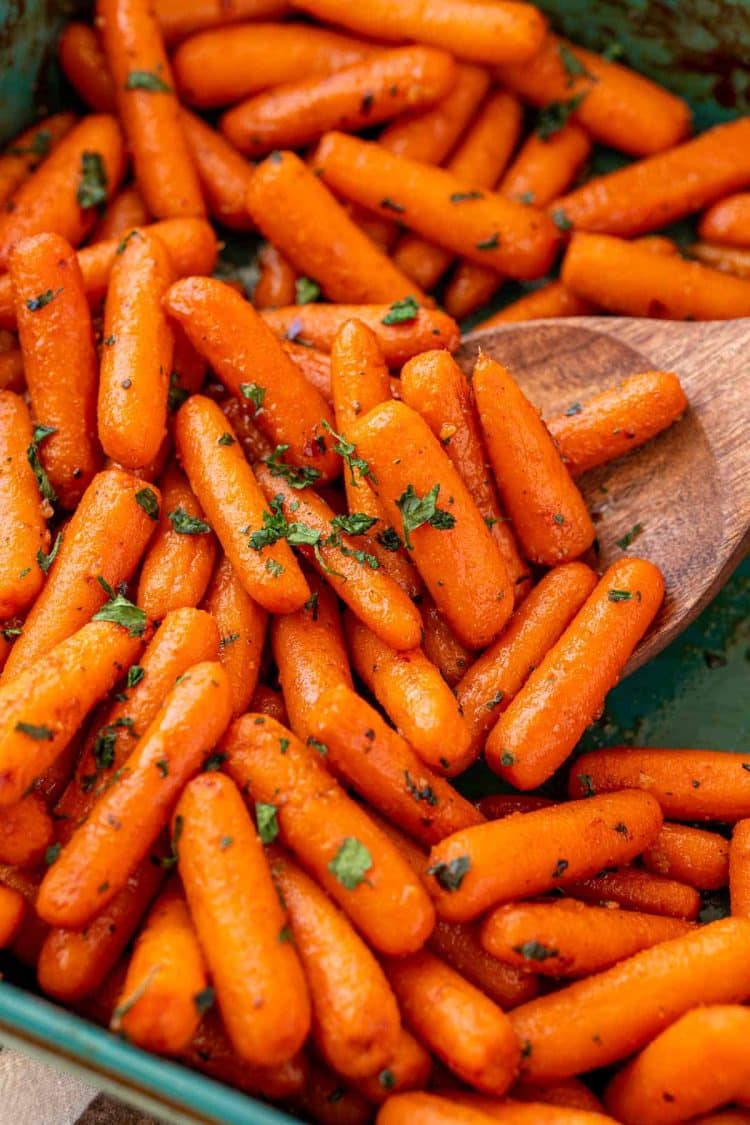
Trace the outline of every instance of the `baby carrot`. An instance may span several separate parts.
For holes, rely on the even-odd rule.
[[[349,436],[357,448],[358,455],[369,464],[376,491],[392,524],[401,534],[432,597],[460,641],[475,649],[488,644],[503,626],[512,612],[513,588],[501,555],[467,487],[425,422],[413,409],[392,401],[374,409],[352,427]],[[470,595],[463,576],[470,565],[472,574]]]
[[[73,113],[60,113],[46,117],[12,139],[0,156],[0,206],[4,206],[20,186],[32,173],[65,134],[69,132],[75,122]]]
[[[38,914],[52,925],[83,927],[125,887],[129,876],[153,846],[185,783],[197,772],[231,719],[228,680],[217,662],[206,662],[193,666],[169,692],[161,708],[123,765],[122,773],[101,796],[85,821],[75,832],[43,879],[37,903]]]
[[[502,963],[489,953],[481,943],[477,926],[471,925],[438,921],[428,942],[429,948],[504,1010],[509,1010],[529,1000],[539,992],[536,977],[530,973]]]
[[[559,242],[559,231],[549,217],[533,208],[503,198],[493,193],[480,192],[448,171],[393,155],[378,144],[332,131],[324,137],[314,154],[313,163],[327,185],[336,192],[381,214],[391,211],[396,202],[400,222],[432,241],[463,256],[516,278],[540,277],[552,264]]]
[[[610,907],[616,905],[626,909],[657,915],[694,920],[698,915],[701,905],[700,895],[694,888],[670,878],[655,874],[633,866],[611,870],[605,869],[600,873],[586,879],[573,881],[566,884],[566,893],[585,902]]]
[[[590,795],[625,788],[639,788],[649,792],[659,801],[665,816],[670,819],[694,821],[726,821],[732,823],[750,815],[750,756],[711,750],[640,749],[641,748],[610,748],[582,755],[572,768],[568,783],[570,796]]]
[[[658,612],[665,591],[661,572],[652,564],[635,558],[622,558],[610,566],[559,640],[550,649],[503,714],[487,740],[486,753],[491,767],[518,788],[531,790],[547,779],[572,751],[586,727],[600,712],[606,695],[619,678],[628,659]]]
[[[296,340],[301,339],[324,351],[330,351],[336,336],[342,325],[353,318],[361,321],[373,331],[388,367],[399,367],[411,357],[431,348],[444,347],[451,351],[457,350],[460,340],[459,328],[454,320],[438,310],[416,308],[408,321],[402,320],[401,306],[395,311],[390,305],[326,305],[316,303],[264,311],[263,319],[276,336]],[[396,311],[400,313],[398,319],[392,314]],[[0,284],[0,312],[2,307]]]
[[[493,328],[503,323],[552,318],[592,315],[596,313],[596,306],[571,292],[562,282],[555,280],[539,287],[521,297],[480,322],[475,327],[476,331]]]
[[[97,0],[97,18],[107,63],[113,78],[117,107],[133,158],[136,180],[149,212],[157,218],[201,216],[205,211],[196,169],[181,128],[178,103],[173,88],[173,80],[160,29],[150,5],[144,0]]]
[[[222,555],[205,598],[204,606],[214,618],[218,627],[219,641],[218,658],[229,680],[233,716],[236,717],[247,710],[257,685],[266,635],[268,616],[265,610],[248,595],[227,557]]]
[[[326,747],[333,772],[386,816],[400,825],[408,834],[426,844],[435,843],[454,832],[483,822],[481,814],[442,777],[423,764],[406,741],[383,721],[377,711],[343,684],[330,689],[317,703],[310,716],[310,723],[315,739]]]
[[[729,886],[731,909],[732,916],[750,918],[750,820],[743,819],[735,825],[730,846],[729,861]]]
[[[679,919],[582,904],[570,898],[547,903],[513,904],[500,907],[489,915],[482,926],[481,939],[485,949],[500,960],[517,968],[552,977],[580,977],[599,971],[639,951],[686,932],[692,925]]]
[[[377,1116],[377,1125],[490,1125],[494,1118],[472,1105],[466,1105],[437,1093],[407,1092],[388,1099]]]
[[[567,472],[551,438],[537,412],[505,368],[480,352],[474,368],[472,383],[480,420],[504,505],[510,517],[524,553],[532,562],[548,565],[573,560],[591,546],[595,532],[583,498]]]
[[[656,840],[643,854],[643,862],[647,870],[679,881],[701,890],[717,889],[727,885],[729,870],[729,843],[717,833],[675,824],[665,824]]]
[[[455,81],[446,95],[431,108],[417,110],[399,118],[384,129],[379,136],[379,143],[395,154],[434,164],[442,163],[471,122],[490,85],[490,77],[485,69],[473,65],[461,64],[456,68]]]
[[[265,238],[278,247],[300,274],[315,279],[329,300],[368,303],[411,299],[414,306],[412,318],[417,316],[419,301],[427,302],[419,290],[357,226],[339,202],[309,167],[292,152],[275,152],[256,167],[246,198],[247,209]]]
[[[442,47],[469,61],[489,63],[513,62],[531,58],[539,48],[545,34],[545,22],[541,14],[529,4],[487,0],[453,0],[447,5],[436,0],[408,0],[395,4],[390,0],[378,0],[364,7],[348,5],[342,0],[294,0],[293,6],[309,13],[321,20],[349,28],[363,34],[390,40],[412,39]]]
[[[114,1031],[122,1032],[131,1043],[160,1054],[176,1054],[185,1049],[194,1037],[200,1023],[207,982],[206,967],[182,891],[175,880],[162,891],[147,917],[132,954],[118,1004],[114,1011],[111,1026]]]
[[[274,475],[267,464],[256,468],[257,478],[273,510],[275,518],[284,522],[288,529],[287,534],[299,548],[302,554],[360,619],[384,641],[398,651],[415,648],[420,640],[421,620],[418,611],[406,593],[380,567],[376,558],[360,548],[358,538],[345,533],[346,523],[335,523],[336,515],[322,497],[311,489],[296,490],[284,479]]]
[[[699,237],[709,242],[723,244],[733,247],[750,247],[750,192],[741,192],[721,199],[710,207],[701,218],[698,227]]]
[[[306,578],[313,594],[305,606],[293,613],[274,617],[271,624],[271,645],[289,717],[289,724],[297,737],[304,741],[314,732],[310,722],[311,714],[319,698],[331,688],[340,684],[352,688],[351,671],[336,596],[331,588],[316,574],[306,571]]]
[[[26,912],[26,901],[20,893],[4,885],[0,885],[0,948],[5,948],[12,942],[20,927]]]
[[[0,354],[0,392],[5,390],[22,393],[26,390],[22,354],[20,348],[14,347]]]
[[[515,1078],[519,1062],[519,1045],[512,1031],[508,1018],[502,1010],[453,969],[429,952],[421,951],[408,957],[389,961],[385,965],[386,974],[396,995],[404,1020],[416,1034],[446,1066],[468,1084],[485,1092],[501,1095],[509,1088]]]
[[[689,247],[690,256],[702,262],[703,264],[745,279],[750,278],[750,250],[738,249],[732,247],[704,242],[698,242]]]
[[[175,437],[178,453],[193,490],[246,592],[264,608],[274,612],[290,612],[300,607],[309,595],[309,589],[287,542],[282,536],[265,536],[262,546],[254,547],[252,541],[254,534],[260,535],[270,516],[257,480],[236,442],[219,407],[207,397],[196,395],[188,399],[179,411],[175,421]]]
[[[97,208],[116,192],[125,170],[125,156],[122,135],[114,118],[108,115],[90,115],[74,126],[55,146],[50,155],[18,189],[13,197],[13,208],[0,218],[0,265],[7,268],[10,249],[22,238],[41,233],[53,233],[61,235],[75,247],[81,243],[92,228],[97,218]]]
[[[252,300],[254,307],[258,310],[291,304],[295,301],[297,273],[291,264],[273,244],[264,242],[258,250],[257,261],[260,275],[253,291]]]
[[[180,115],[180,123],[190,153],[195,164],[208,209],[216,221],[232,229],[241,230],[252,229],[253,224],[247,212],[245,200],[252,177],[252,168],[220,134],[195,115],[183,110]]]
[[[467,670],[455,688],[456,696],[471,734],[470,748],[476,754],[501,713],[507,708],[533,670],[562,635],[595,587],[597,579],[593,571],[583,563],[573,562],[556,567],[549,571],[531,591],[520,607],[516,610],[502,634]]]
[[[325,446],[325,423],[332,424],[333,416],[323,398],[307,381],[299,369],[284,353],[270,330],[248,302],[224,283],[208,277],[192,277],[176,283],[168,290],[165,300],[167,311],[182,328],[197,351],[207,359],[216,375],[233,394],[253,403],[258,426],[277,445],[285,445],[292,464],[306,467],[315,474],[311,479],[331,480],[339,468],[338,456]]]
[[[273,806],[280,839],[346,913],[371,946],[378,951],[398,956],[417,950],[427,938],[434,923],[434,913],[426,892],[389,839],[375,826],[365,810],[353,801],[329,774],[314,747],[305,747],[292,733],[269,717],[249,714],[234,723],[221,745],[227,756],[226,768],[240,787],[249,789],[255,801]]]
[[[540,1086],[530,1082],[517,1083],[513,1090],[513,1098],[525,1102],[540,1102],[548,1106],[557,1106],[599,1113],[603,1111],[603,1105],[580,1078],[568,1078],[550,1085]]]
[[[431,1056],[409,1031],[402,1026],[395,1050],[387,1061],[387,1065],[376,1075],[367,1078],[352,1080],[352,1086],[371,1104],[380,1105],[402,1091],[421,1089],[428,1084],[432,1067]]]
[[[440,613],[432,598],[425,591],[421,595],[421,606],[423,625],[423,635],[422,646],[427,657],[439,670],[444,679],[453,689],[471,664],[474,656],[467,648],[460,643]]]
[[[137,603],[153,621],[161,621],[171,610],[198,605],[204,595],[212,574],[216,553],[215,540],[203,517],[202,511],[184,476],[175,465],[170,465],[160,480],[162,501],[157,530],[142,565],[138,588]]]
[[[196,32],[240,21],[278,18],[289,14],[288,0],[156,0],[154,7],[155,13],[166,42],[171,45]]]
[[[282,693],[275,690],[263,684],[258,684],[253,695],[250,705],[244,709],[259,713],[261,715],[267,715],[283,725],[289,725],[287,714]]]
[[[5,621],[22,612],[34,601],[44,581],[43,573],[37,561],[39,556],[48,562],[47,550],[50,542],[45,520],[45,507],[49,504],[40,494],[36,477],[28,458],[28,451],[36,448],[32,443],[33,431],[28,409],[23,399],[12,392],[3,390],[0,395],[0,528],[0,620]]]
[[[311,879],[280,851],[272,848],[268,854],[272,875],[287,909],[295,947],[302,963],[311,993],[313,1040],[328,1064],[345,1078],[369,1077],[381,1069],[396,1050],[400,1031],[400,1019],[396,1002],[380,966],[346,917]]]
[[[265,1067],[249,1065],[234,1049],[215,1009],[211,1009],[204,1017],[195,1036],[181,1058],[192,1068],[251,1095],[274,1099],[296,1098],[308,1081],[309,1065],[303,1054],[297,1054],[277,1066]]]
[[[440,442],[472,495],[475,503],[496,541],[514,588],[515,599],[520,601],[528,586],[529,571],[521,556],[512,530],[502,514],[468,380],[450,355],[444,350],[427,352],[408,361],[402,370],[400,383],[402,400],[421,415]]]
[[[17,867],[28,867],[39,863],[43,860],[46,849],[54,840],[54,828],[43,799],[35,793],[29,793],[17,802],[0,810],[0,863],[7,864]]]
[[[735,1100],[745,1100],[750,1090],[750,1061],[747,1050],[747,1038],[750,1031],[750,1011],[742,1005],[719,1004],[689,1011],[650,1042],[608,1085],[605,1094],[606,1107],[625,1125],[672,1125]]]
[[[750,922],[727,918],[709,924],[641,952],[600,973],[514,1009],[509,1018],[520,1041],[530,1045],[523,1059],[525,1073],[532,1081],[552,1081],[607,1064],[633,1053],[695,1005],[740,1002],[750,994]]]
[[[180,799],[174,819],[178,840],[179,869],[197,933],[211,972],[222,1018],[235,1050],[252,1065],[274,1066],[292,1057],[306,1038],[310,1024],[310,1005],[305,979],[293,945],[283,938],[285,913],[276,893],[260,841],[236,785],[228,778],[216,772],[201,775],[189,784]]]
[[[114,84],[96,30],[87,24],[75,21],[65,24],[58,45],[58,61],[65,77],[85,104],[92,110],[99,113],[116,113],[116,100]]]
[[[108,206],[106,212],[92,233],[92,241],[98,241],[116,239],[120,239],[135,228],[149,223],[149,216],[139,192],[135,185],[129,185],[121,190]]]
[[[347,615],[346,630],[353,668],[378,701],[404,739],[408,741],[420,759],[439,772],[452,776],[464,769],[469,759],[469,731],[455,697],[435,666],[428,659],[421,648],[405,652],[397,652],[384,643],[363,624],[351,615]]]

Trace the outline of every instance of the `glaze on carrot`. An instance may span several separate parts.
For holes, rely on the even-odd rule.
[[[40,555],[46,562],[50,539],[45,520],[49,505],[40,494],[36,477],[28,458],[28,451],[32,446],[33,429],[27,406],[22,397],[3,389],[0,393],[0,463],[3,467],[0,477],[0,581],[0,620],[5,621],[21,613],[34,601],[44,581],[44,576],[37,560]]]
[[[560,281],[553,281],[539,287],[507,305],[474,326],[477,331],[493,328],[505,323],[523,322],[529,320],[592,315],[596,313],[596,306],[573,293]]]
[[[218,658],[229,680],[233,716],[236,717],[247,710],[258,683],[266,635],[268,619],[267,613],[245,590],[228,558],[224,555],[217,566],[206,596],[204,606],[217,622],[219,636]]]
[[[636,866],[626,866],[617,869],[607,870],[583,880],[574,880],[566,885],[566,891],[572,896],[585,902],[609,907],[615,905],[627,909],[662,916],[681,918],[692,921],[696,919],[701,907],[701,897],[694,888],[676,880],[652,873]]]
[[[259,310],[292,304],[296,297],[296,288],[297,272],[283,255],[272,243],[264,242],[259,249],[257,259],[260,275],[253,291],[252,300],[254,307]]]
[[[217,222],[234,230],[249,230],[254,226],[245,206],[246,195],[252,178],[252,168],[219,133],[195,115],[182,109],[180,123],[190,153],[194,162],[209,212]]]
[[[675,824],[665,824],[657,839],[643,854],[643,862],[647,870],[688,884],[700,890],[714,890],[727,885],[729,873],[729,843],[717,833]]]

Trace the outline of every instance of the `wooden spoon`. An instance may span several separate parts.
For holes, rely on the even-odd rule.
[[[691,405],[682,419],[646,445],[621,458],[584,475],[579,482],[597,526],[600,569],[625,554],[650,559],[665,575],[667,591],[664,607],[625,670],[632,671],[669,644],[714,597],[750,546],[750,319],[689,323],[623,318],[584,318],[505,325],[467,335],[456,357],[465,372],[470,372],[479,349],[506,365],[530,399],[549,417],[610,386],[625,376],[654,368],[676,372]],[[617,544],[637,523],[644,529],[625,553]]]

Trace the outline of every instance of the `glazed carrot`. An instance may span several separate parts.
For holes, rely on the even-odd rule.
[[[291,151],[273,153],[256,168],[246,199],[248,210],[263,235],[281,251],[299,273],[315,280],[331,301],[386,302],[410,297],[427,301],[412,281],[399,271],[356,225],[339,202],[309,167]]]
[[[656,915],[694,920],[698,915],[701,905],[700,895],[694,888],[670,878],[648,872],[637,867],[630,866],[612,870],[606,869],[590,878],[566,883],[566,892],[576,898],[589,903],[606,906],[617,905],[627,910],[633,910]]]
[[[643,854],[643,863],[649,871],[666,876],[702,890],[716,889],[727,885],[729,870],[729,843],[717,833],[675,824],[665,824],[657,839]]]
[[[331,365],[330,356],[315,348],[296,343],[290,340],[282,339],[281,344],[283,350],[299,368],[307,381],[319,392],[329,406],[332,402],[331,389]]]
[[[664,581],[657,567],[641,559],[623,558],[610,565],[574,619],[532,673],[492,731],[485,746],[489,764],[517,788],[533,789],[547,779],[572,751],[586,727],[599,714],[607,692],[616,684],[631,654],[656,615],[664,596]]]
[[[491,1116],[481,1110],[435,1093],[409,1092],[390,1098],[377,1115],[377,1125],[489,1125],[494,1120]]]
[[[435,1],[407,0],[396,5],[389,0],[380,0],[365,7],[348,5],[341,0],[294,0],[293,6],[309,13],[326,22],[332,22],[364,34],[389,40],[412,39],[442,47],[469,61],[496,63],[527,60],[538,50],[545,33],[545,22],[540,13],[530,5],[523,3],[454,0],[447,6]]]
[[[7,268],[9,252],[19,239],[44,232],[59,234],[74,246],[78,246],[93,227],[97,217],[97,208],[116,192],[125,170],[125,156],[122,136],[114,117],[103,115],[90,115],[70,129],[55,146],[50,155],[29,178],[24,181],[13,196],[13,209],[0,218],[0,265]]]
[[[474,754],[478,753],[491,729],[521,689],[528,676],[562,635],[595,587],[597,579],[593,571],[583,563],[573,562],[554,568],[545,575],[515,612],[502,634],[471,666],[456,686],[456,696],[471,734],[470,746]]]
[[[454,970],[431,953],[422,951],[407,958],[388,961],[385,966],[387,976],[394,990],[405,1022],[446,1066],[471,1086],[489,1093],[503,1094],[514,1081],[519,1061],[519,1047],[507,1017],[502,1010]]]
[[[460,643],[440,613],[432,598],[425,591],[421,596],[421,606],[423,625],[423,637],[422,646],[427,657],[438,668],[444,680],[453,688],[462,677],[472,662],[474,654]]]
[[[750,279],[750,250],[741,250],[731,247],[704,242],[698,242],[689,247],[689,255],[705,265],[721,271],[729,273],[744,279]]]
[[[349,688],[342,684],[327,691],[313,708],[309,721],[316,743],[320,742],[328,749],[327,759],[334,773],[388,818],[400,825],[409,835],[429,845],[456,831],[482,822],[481,814],[442,777],[423,764],[407,742],[381,719],[379,714]]]
[[[728,1004],[705,1007],[687,1013],[651,1041],[608,1085],[605,1094],[606,1107],[625,1125],[671,1125],[738,1099],[745,1100],[750,1090],[750,1061],[747,1050],[747,1037],[750,1032],[750,1013],[745,1006]]]
[[[346,631],[353,668],[378,701],[404,739],[410,743],[419,759],[440,773],[452,776],[461,771],[471,759],[469,753],[469,731],[455,697],[435,666],[428,659],[421,648],[398,653],[384,643],[364,625],[351,615],[347,615]]]
[[[215,1010],[211,1010],[205,1015],[195,1036],[182,1057],[189,1066],[206,1074],[210,1077],[253,1095],[275,1099],[297,1097],[308,1080],[309,1067],[306,1059],[299,1053],[276,1067],[259,1067],[249,1065],[234,1049]]]
[[[104,337],[98,400],[98,432],[104,451],[118,463],[129,469],[141,468],[154,459],[166,434],[167,399],[174,344],[171,330],[162,307],[162,298],[174,278],[168,252],[157,236],[139,229],[134,235],[126,237],[124,249],[113,265],[105,306]]]
[[[289,725],[288,718],[282,694],[263,684],[258,684],[253,695],[250,705],[244,709],[256,712],[262,715],[267,715],[283,725]]]
[[[318,700],[330,688],[340,684],[352,688],[352,681],[347,652],[336,596],[326,582],[307,570],[305,575],[312,592],[310,599],[302,609],[290,614],[274,617],[271,624],[271,644],[291,728],[303,742],[314,732],[310,722],[311,713]]]
[[[41,797],[31,792],[16,803],[0,810],[0,863],[21,867],[32,866],[42,861],[45,851],[54,840],[54,829],[45,804]]]
[[[400,1092],[423,1088],[427,1085],[432,1068],[432,1058],[422,1045],[402,1026],[395,1051],[388,1060],[386,1065],[376,1076],[352,1081],[352,1085],[369,1103],[378,1105],[383,1103]]]
[[[252,229],[253,224],[247,212],[245,200],[252,177],[252,168],[219,133],[193,114],[183,110],[180,115],[180,122],[190,154],[195,163],[199,180],[210,212],[216,221],[232,229],[241,230]]]
[[[270,457],[275,447],[258,427],[255,417],[256,407],[250,400],[241,400],[232,395],[217,401],[245,455],[248,462],[252,465],[256,462]]]
[[[5,948],[11,943],[18,932],[26,912],[26,901],[20,893],[0,884],[0,948]]]
[[[412,356],[430,348],[442,347],[454,352],[459,345],[460,335],[456,322],[438,310],[419,308],[410,321],[396,322],[388,315],[393,311],[389,305],[335,305],[309,304],[264,311],[263,319],[276,336],[303,340],[324,351],[330,351],[337,333],[343,324],[352,319],[360,320],[373,331],[389,367],[398,367]]]
[[[284,911],[275,890],[260,841],[237,788],[230,779],[216,772],[202,775],[189,783],[179,802],[173,821],[178,832],[179,870],[198,935],[215,986],[222,1019],[236,1052],[253,1065],[274,1066],[292,1057],[306,1038],[310,1024],[310,1006],[305,979],[293,945],[279,937],[285,925]]]
[[[417,413],[401,403],[390,402],[372,410],[352,427],[349,436],[356,445],[358,456],[367,461],[376,482],[374,486],[392,526],[400,533],[429,591],[459,641],[476,649],[490,642],[506,622],[512,610],[513,590],[501,555],[465,484],[423,419]],[[470,598],[463,577],[469,564],[472,572]]]
[[[129,877],[125,886],[84,930],[51,929],[47,935],[38,958],[38,980],[42,991],[70,1004],[92,994],[101,984],[120,958],[159,888],[163,878],[163,870],[149,859],[139,865]]]
[[[316,749],[306,747],[287,729],[268,717],[250,714],[235,722],[220,747],[227,755],[226,769],[241,788],[248,786],[255,801],[275,805],[280,841],[290,848],[300,862],[342,908],[374,950],[400,956],[423,945],[434,923],[434,912],[425,891],[390,841],[373,823],[364,809],[351,800],[327,771]]]
[[[265,639],[268,619],[266,611],[247,594],[227,557],[223,555],[216,569],[205,599],[204,606],[216,620],[219,633],[219,660],[229,680],[232,703],[232,712],[235,717],[247,710],[257,685]]]
[[[504,1010],[509,1010],[530,999],[538,993],[536,978],[531,974],[501,963],[488,953],[481,943],[478,930],[475,926],[464,924],[454,924],[438,921],[428,942],[429,948]]]
[[[679,919],[586,905],[570,898],[547,903],[513,904],[500,907],[489,915],[482,926],[481,939],[485,949],[504,963],[546,976],[559,977],[581,977],[602,970],[644,949],[688,931],[692,925]]]
[[[170,45],[195,32],[239,21],[259,19],[273,19],[289,14],[289,4],[284,0],[156,0],[155,13],[166,42]]]
[[[152,847],[186,782],[196,773],[232,717],[228,682],[218,662],[205,662],[193,666],[168,693],[161,708],[123,765],[122,773],[100,797],[82,825],[74,833],[43,880],[36,906],[41,917],[55,926],[83,927],[105,907],[126,884],[129,876]],[[122,826],[113,832],[113,823]]]
[[[96,241],[120,239],[134,228],[148,224],[149,216],[139,192],[133,184],[122,189],[109,205],[105,214],[95,228],[92,234],[92,239]]]
[[[568,1078],[550,1085],[541,1086],[528,1082],[516,1084],[513,1089],[513,1099],[525,1102],[533,1102],[588,1111],[596,1113],[604,1111],[602,1104],[583,1081],[577,1078]]]
[[[194,395],[182,406],[175,419],[175,438],[179,455],[193,490],[246,592],[264,608],[274,612],[290,612],[301,607],[309,595],[309,589],[287,542],[267,537],[262,547],[252,547],[251,538],[256,531],[260,534],[269,514],[259,485],[236,442],[219,407],[206,397]]]
[[[216,552],[215,540],[203,518],[203,513],[184,476],[175,465],[170,465],[160,480],[162,500],[158,527],[142,565],[138,588],[137,604],[142,607],[151,620],[160,621],[172,610],[198,605],[205,593],[213,571]]]
[[[5,352],[0,353],[0,391],[4,390],[23,393],[26,389],[22,354],[20,348],[12,348]]]
[[[712,205],[701,218],[698,227],[698,233],[700,238],[713,243],[725,244],[731,247],[750,248],[750,193],[744,192],[726,196]]]
[[[302,554],[360,619],[384,641],[398,651],[414,648],[419,643],[421,624],[419,613],[407,594],[377,564],[377,559],[361,549],[359,539],[342,530],[346,525],[334,524],[335,514],[322,497],[310,489],[296,490],[284,478],[275,476],[266,464],[256,469],[258,480],[276,515],[291,523],[291,534]]]
[[[399,118],[381,132],[378,141],[392,153],[434,164],[440,164],[449,154],[470,123],[490,85],[490,79],[487,71],[477,66],[462,64],[456,68],[455,81],[446,95],[431,108],[419,110]]]
[[[741,820],[735,825],[730,846],[729,859],[729,886],[732,916],[750,918],[750,820]]]
[[[320,143],[313,157],[314,166],[331,189],[381,215],[393,210],[393,203],[397,203],[399,219],[404,225],[445,248],[516,278],[530,278],[542,275],[552,263],[559,241],[559,232],[551,219],[533,208],[507,200],[493,193],[477,193],[472,186],[446,170],[432,167],[391,154],[378,144],[331,131]]]
[[[258,250],[257,259],[260,275],[253,292],[252,301],[255,308],[260,310],[294,303],[296,295],[296,285],[297,273],[290,263],[273,244],[264,242]]]
[[[522,813],[548,807],[555,803],[548,798],[527,794],[505,793],[489,794],[476,802],[478,808],[488,820],[500,819],[515,813]]]
[[[734,822],[750,815],[750,756],[711,750],[694,750],[610,748],[582,755],[574,764],[569,779],[569,792],[571,796],[605,792],[627,787],[645,789],[658,800],[666,817],[670,819],[696,821],[702,820]]]
[[[127,974],[111,1024],[112,1030],[123,1033],[131,1043],[160,1054],[177,1054],[188,1046],[197,1031],[202,1016],[202,1002],[207,985],[206,966],[182,891],[175,880],[162,891],[146,919],[129,962]]]
[[[10,950],[15,959],[21,964],[35,970],[41,949],[49,932],[49,927],[38,918],[35,909],[35,903],[41,876],[40,869],[22,869],[0,864],[0,876],[3,886],[19,894],[26,904],[27,908],[23,913],[18,930],[11,939]]]
[[[24,181],[29,177],[39,164],[72,127],[76,119],[72,113],[61,113],[46,117],[18,135],[10,142],[0,156],[0,206],[4,206]]]
[[[206,358],[215,373],[233,394],[253,403],[259,428],[277,445],[285,445],[289,460],[294,465],[305,466],[316,474],[312,479],[330,480],[337,473],[339,465],[337,456],[319,440],[326,437],[324,423],[332,424],[333,416],[322,397],[307,381],[297,366],[286,356],[271,332],[249,303],[224,283],[207,277],[192,277],[176,283],[168,290],[165,300],[167,311],[182,328],[198,352]]]
[[[515,1100],[516,1092],[515,1087],[512,1091],[513,1098],[506,1101],[493,1100],[485,1096],[459,1091],[448,1090],[444,1092],[446,1106],[451,1105],[477,1114],[482,1122],[500,1122],[506,1125],[615,1125],[615,1119],[600,1112],[552,1105],[540,1098],[526,1103]],[[464,1121],[464,1117],[455,1119],[457,1124]],[[439,1117],[436,1125],[445,1118]]]
[[[280,851],[271,848],[268,855],[273,877],[287,910],[295,945],[310,988],[312,1008],[312,1038],[327,1063],[345,1078],[370,1077],[385,1065],[397,1047],[401,1024],[396,1002],[380,966],[345,916],[309,877]]]
[[[26,453],[32,446],[33,428],[24,399],[9,391],[2,390],[0,394],[0,463],[3,467],[0,477],[0,541],[0,620],[5,621],[22,612],[34,601],[45,579],[36,559],[43,557],[46,563],[50,537],[46,527],[45,516],[49,510],[49,504],[40,494],[34,471]]]
[[[470,492],[475,503],[496,541],[512,583],[516,600],[520,601],[527,591],[529,583],[529,571],[521,556],[512,530],[502,514],[468,380],[450,355],[444,350],[427,352],[408,361],[401,373],[401,395],[404,402],[422,415],[435,436],[441,443]]]
[[[205,211],[196,169],[182,131],[172,75],[159,25],[147,0],[97,0],[97,21],[107,62],[114,84],[117,109],[132,155],[136,180],[149,212],[157,218],[202,216]]]
[[[100,41],[95,29],[84,23],[70,22],[65,25],[58,44],[58,61],[63,73],[81,99],[93,111],[101,113],[116,113],[115,88]]]
[[[89,731],[75,767],[75,774],[55,806],[55,813],[58,820],[58,839],[65,843],[77,825],[83,821],[100,795],[106,790],[114,775],[124,764],[138,739],[145,733],[177,679],[195,664],[216,659],[219,651],[219,635],[216,623],[208,612],[184,607],[167,614],[137,663],[127,670],[124,693],[96,717],[96,722]]]
[[[520,1041],[530,1043],[530,1050],[523,1059],[525,1074],[534,1081],[551,1081],[604,1065],[631,1054],[696,1004],[733,1003],[745,999],[750,992],[750,970],[746,956],[750,950],[750,922],[727,918],[704,926],[639,953],[613,967],[552,994],[533,1000],[510,1013],[510,1020]]]
[[[107,693],[139,652],[145,621],[132,620],[123,628],[112,617],[90,622],[35,660],[33,664],[4,682],[0,690],[0,806],[12,805],[21,798],[31,782],[61,754],[94,704]]]
[[[509,514],[523,551],[532,562],[548,565],[573,560],[591,546],[595,533],[583,498],[571,479],[535,407],[531,404],[505,368],[480,352],[474,367],[472,384],[480,420],[505,509]]]

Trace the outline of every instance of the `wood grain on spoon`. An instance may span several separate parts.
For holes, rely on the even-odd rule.
[[[601,568],[626,553],[647,558],[661,568],[667,583],[667,598],[654,626],[634,654],[626,670],[633,671],[670,643],[714,597],[750,546],[750,319],[722,322],[683,323],[623,318],[592,318],[502,326],[468,335],[455,356],[465,372],[470,372],[479,348],[506,365],[547,418],[635,373],[652,369],[672,370],[678,375],[691,406],[681,420],[650,442],[626,456],[585,474],[579,482],[596,524]],[[643,528],[626,552],[617,543],[638,524]]]

